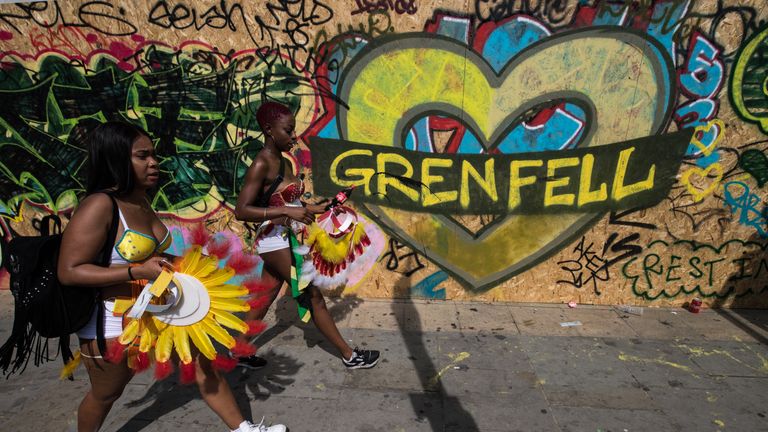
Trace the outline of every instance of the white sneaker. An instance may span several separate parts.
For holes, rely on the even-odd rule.
[[[287,427],[281,424],[273,425],[268,427],[264,425],[264,417],[263,417],[259,424],[254,424],[248,421],[241,423],[238,429],[231,432],[287,432]]]

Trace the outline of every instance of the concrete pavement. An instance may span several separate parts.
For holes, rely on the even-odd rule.
[[[247,417],[286,423],[292,432],[351,431],[490,431],[768,431],[768,311],[740,310],[707,310],[695,315],[681,309],[644,309],[642,316],[625,314],[609,307],[538,304],[496,304],[442,301],[388,301],[347,298],[328,301],[343,335],[354,345],[382,350],[382,362],[372,370],[348,371],[313,326],[296,323],[294,302],[281,298],[266,319],[271,326],[256,341],[270,365],[259,371],[234,371],[227,376]],[[175,377],[155,383],[150,372],[135,377],[111,412],[103,431],[222,431],[227,429],[201,401],[195,387],[178,385]],[[0,422],[4,431],[74,431],[76,408],[88,385],[84,369],[77,370],[75,382],[58,381],[59,361],[0,381]],[[5,340],[10,329],[12,297],[8,291],[0,291],[0,339]],[[581,325],[565,327],[560,324],[576,321]]]

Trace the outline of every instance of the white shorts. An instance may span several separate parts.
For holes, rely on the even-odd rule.
[[[280,225],[273,225],[270,231],[266,234],[260,237],[256,244],[255,243],[257,253],[261,254],[283,249],[290,247],[287,230],[286,226]]]
[[[103,302],[104,304],[104,333],[105,339],[116,338],[122,333],[123,329],[122,316],[114,316],[113,314],[115,302],[111,300],[107,300]],[[82,339],[97,339],[97,318],[98,308],[95,309],[89,322],[81,329],[77,332],[77,336]]]

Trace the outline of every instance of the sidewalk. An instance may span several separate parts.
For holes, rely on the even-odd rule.
[[[247,417],[286,423],[291,432],[404,431],[486,432],[519,431],[768,431],[768,311],[740,310],[705,310],[695,315],[681,309],[645,309],[641,316],[624,314],[609,307],[579,306],[575,309],[553,304],[495,304],[441,301],[387,301],[347,298],[328,302],[343,334],[353,345],[382,350],[382,362],[372,370],[347,371],[313,326],[295,323],[295,303],[281,298],[266,319],[271,326],[255,341],[270,364],[262,370],[230,373],[228,378]],[[149,371],[135,378],[108,416],[104,431],[226,431],[225,427],[202,402],[195,387],[179,386],[175,376],[158,383]],[[60,361],[38,368],[30,367],[23,375],[0,381],[0,423],[5,431],[74,431],[76,408],[88,385],[84,369],[78,369],[74,382],[58,380]],[[0,291],[0,338],[4,341],[10,329],[12,297],[8,291]],[[561,322],[579,321],[581,325],[562,328]]]

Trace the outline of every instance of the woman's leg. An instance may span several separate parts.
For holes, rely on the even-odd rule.
[[[319,331],[324,335],[327,340],[337,348],[344,359],[348,359],[352,354],[352,350],[341,335],[326,306],[324,298],[318,288],[311,285],[306,288],[310,297],[312,308],[312,317],[315,324]],[[291,255],[290,249],[286,248],[260,255],[264,263],[264,268],[268,271],[280,281],[290,281]]]
[[[202,397],[207,404],[224,422],[231,429],[237,429],[244,419],[233,394],[226,380],[220,371],[215,369],[212,365],[210,360],[201,355],[198,355],[196,365],[196,380]]]
[[[283,284],[283,279],[277,279],[275,286],[269,290],[266,294],[269,298],[269,301],[262,307],[249,310],[245,314],[245,321],[258,320],[262,320],[265,316],[269,308],[276,298]],[[250,337],[240,333],[236,338],[247,343],[250,339]]]
[[[237,430],[245,420],[235,398],[228,383],[222,373],[213,367],[211,361],[198,353],[193,353],[196,357],[196,380],[202,397],[206,403],[222,420],[231,430]],[[274,425],[266,429],[267,432],[285,432],[286,428],[282,425]],[[245,428],[250,431],[263,430],[251,425]]]
[[[132,370],[128,367],[126,359],[117,364],[110,363],[100,358],[88,358],[83,356],[82,360],[90,378],[91,388],[83,399],[78,409],[78,432],[94,432],[99,430],[111,408],[113,404],[121,395],[125,387],[133,376]],[[81,340],[81,353],[91,357],[99,356],[100,354],[95,340]]]

